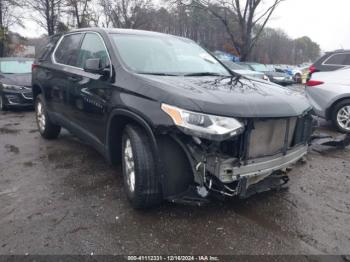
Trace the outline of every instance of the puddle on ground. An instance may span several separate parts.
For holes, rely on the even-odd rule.
[[[0,134],[16,134],[20,132],[20,130],[14,129],[10,129],[5,127],[1,127],[3,128],[0,128]]]
[[[19,148],[13,145],[11,145],[7,144],[6,146],[5,144],[5,149],[6,147],[7,151],[12,153],[19,154],[20,151]]]

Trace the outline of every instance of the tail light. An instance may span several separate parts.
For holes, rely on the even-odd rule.
[[[323,81],[313,80],[309,80],[306,84],[306,86],[313,87],[311,86],[316,86],[324,84],[324,82]]]
[[[37,64],[33,63],[32,66],[32,71],[33,71],[39,66]]]
[[[309,72],[310,74],[314,74],[312,73],[316,72],[316,67],[312,65],[311,67],[310,65]]]

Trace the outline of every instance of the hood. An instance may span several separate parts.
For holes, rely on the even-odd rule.
[[[156,98],[158,101],[190,110],[199,111],[210,114],[225,116],[242,117],[282,117],[297,116],[302,114],[311,108],[307,98],[302,94],[287,88],[264,81],[253,80],[242,77],[238,79],[233,78],[211,77],[189,77],[167,76],[140,75],[143,81],[148,83],[143,92],[150,93],[151,98]]]
[[[31,87],[31,81],[32,75],[30,74],[1,74],[0,77],[0,82],[5,84],[9,84],[21,86]]]

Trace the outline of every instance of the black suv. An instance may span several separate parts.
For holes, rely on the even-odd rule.
[[[335,50],[337,51],[328,52],[316,61],[309,69],[309,77],[315,72],[330,71],[334,71],[345,67],[350,66],[350,50]]]
[[[311,130],[310,106],[306,98],[301,94],[265,81],[255,80],[234,74],[213,56],[189,39],[154,32],[114,29],[98,29],[88,28],[53,37],[34,64],[32,81],[38,127],[42,136],[47,139],[57,138],[62,126],[89,143],[114,164],[121,162],[127,196],[135,208],[144,208],[157,205],[164,199],[176,202],[202,204],[211,195],[248,197],[252,194],[278,187],[288,181],[287,175],[279,171],[293,164],[306,154]]]

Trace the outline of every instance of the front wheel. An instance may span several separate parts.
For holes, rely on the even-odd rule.
[[[48,115],[46,107],[44,101],[43,97],[40,93],[36,98],[35,102],[36,120],[39,131],[42,137],[46,139],[56,139],[59,135],[61,128],[61,127],[57,125],[52,122],[51,121]]]
[[[332,114],[332,121],[334,125],[338,130],[339,131],[343,133],[350,133],[350,99],[346,99],[335,105]]]
[[[141,209],[149,208],[160,204],[162,199],[160,182],[156,170],[155,164],[156,158],[154,155],[149,138],[140,127],[133,125],[127,125],[124,130],[122,141],[122,165],[124,181],[124,186],[129,200],[134,208]]]

